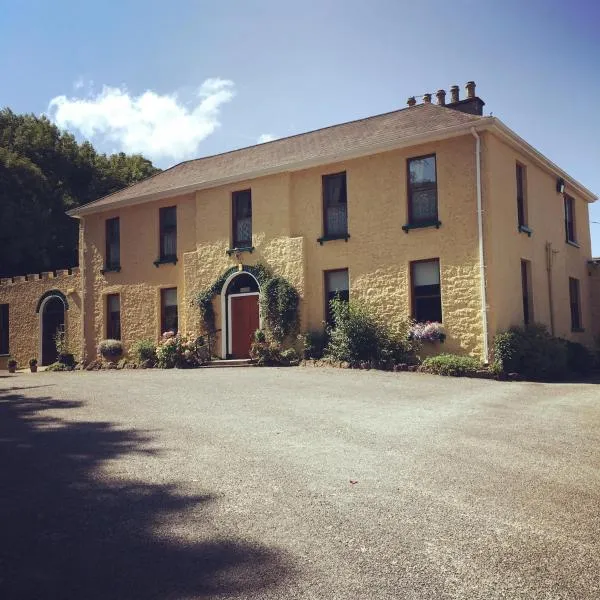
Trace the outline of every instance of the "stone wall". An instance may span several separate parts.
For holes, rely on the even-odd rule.
[[[69,269],[4,279],[0,279],[0,304],[9,304],[9,351],[10,357],[16,359],[20,368],[28,366],[29,359],[33,357],[41,361],[41,316],[37,309],[43,296],[56,290],[66,297],[69,309],[65,312],[65,328],[69,350],[78,358],[82,355],[82,344],[81,313],[82,309],[81,286],[81,276],[78,268]],[[5,369],[9,357],[0,356],[0,369]]]

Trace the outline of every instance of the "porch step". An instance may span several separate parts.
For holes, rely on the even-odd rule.
[[[214,360],[203,365],[202,368],[234,367],[252,367],[256,364],[250,359],[227,359],[225,360]]]

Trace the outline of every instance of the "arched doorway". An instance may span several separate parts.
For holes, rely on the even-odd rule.
[[[65,319],[65,304],[62,298],[57,295],[52,295],[45,298],[41,304],[40,310],[41,340],[41,365],[47,365],[51,364],[57,360],[57,353],[55,339],[56,331],[64,331]]]
[[[222,304],[222,357],[243,359],[248,358],[254,332],[260,327],[259,304],[259,284],[255,277],[247,271],[240,271],[233,274],[228,278],[223,286],[221,294]]]

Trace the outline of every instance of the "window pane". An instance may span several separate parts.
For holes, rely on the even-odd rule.
[[[326,272],[326,281],[327,289],[328,293],[334,293],[342,291],[348,291],[349,289],[348,270],[340,270],[338,271],[332,271]]]
[[[416,287],[420,286],[439,285],[440,283],[439,262],[437,261],[417,262],[413,264],[413,285]]]
[[[113,218],[106,221],[106,266],[110,267],[119,266],[120,262],[120,222],[119,218]]]
[[[415,159],[411,159],[409,163],[410,182],[411,184],[434,183],[436,182],[435,156],[430,156],[430,157]]]
[[[329,207],[347,203],[346,184],[346,173],[340,173],[340,174],[324,176],[323,180],[325,204]]]
[[[430,297],[415,297],[415,319],[419,322],[441,322],[442,320],[441,303],[438,289],[438,295]]]
[[[176,207],[165,207],[160,209],[160,221],[161,229],[164,230],[170,228],[175,228],[177,224],[176,213]]]
[[[163,233],[162,238],[162,250],[161,255],[164,257],[171,257],[176,256],[176,232],[172,231],[172,232]]]
[[[9,304],[0,304],[0,354],[9,354]]]
[[[252,207],[251,190],[245,190],[233,193],[233,242],[234,246],[246,245],[251,244],[252,238]]]
[[[162,290],[163,300],[163,306],[177,306],[177,288],[171,288]]]
[[[117,295],[112,294],[108,296],[108,306],[109,312],[118,312],[120,309],[120,303],[119,296]]]

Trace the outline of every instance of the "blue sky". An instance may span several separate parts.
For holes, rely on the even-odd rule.
[[[79,0],[0,0],[0,104],[19,112],[46,113],[82,138],[87,136],[102,151],[140,149],[163,168],[178,161],[256,143],[263,136],[283,136],[403,107],[407,97],[459,84],[475,79],[487,113],[494,114],[591,190],[600,194],[600,35],[600,4],[591,0],[449,1],[326,0],[280,1],[107,0],[92,3]],[[600,256],[600,224],[592,225],[593,253]],[[600,201],[590,208],[591,219],[600,222]]]

